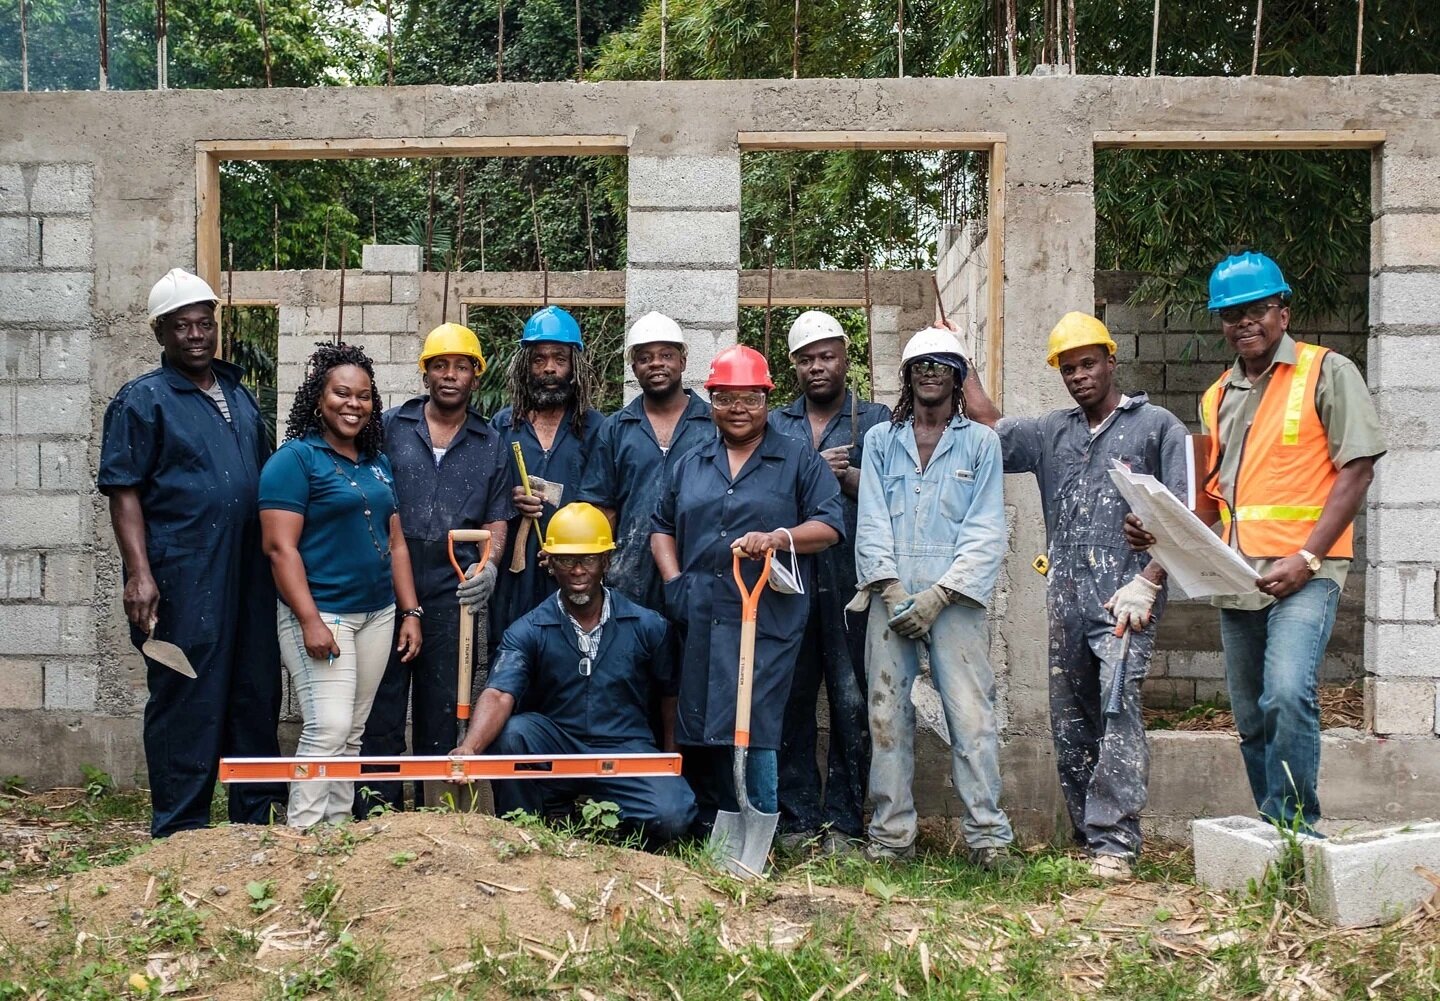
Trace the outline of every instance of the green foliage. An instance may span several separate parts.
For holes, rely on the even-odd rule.
[[[116,789],[116,783],[112,776],[104,770],[88,764],[82,764],[83,787],[87,797],[92,800],[96,800],[113,793]]]
[[[251,881],[246,883],[246,892],[250,899],[249,908],[253,913],[262,914],[275,906],[277,902],[274,896],[275,886],[274,881],[266,880],[264,881]]]

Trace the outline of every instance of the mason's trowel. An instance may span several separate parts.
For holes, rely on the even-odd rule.
[[[948,746],[952,745],[941,698],[933,683],[931,659],[928,638],[917,641],[917,652],[919,663],[919,672],[912,686],[911,698],[915,711],[917,725],[934,733]]]
[[[191,679],[195,679],[197,675],[183,650],[173,643],[155,639],[154,634],[157,622],[153,617],[149,622],[148,636],[141,649],[143,655]]]

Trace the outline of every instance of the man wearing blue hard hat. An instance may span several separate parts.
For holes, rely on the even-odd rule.
[[[1317,790],[1319,763],[1318,675],[1353,552],[1353,526],[1385,444],[1365,379],[1350,359],[1318,345],[1295,341],[1289,334],[1291,289],[1277,264],[1263,253],[1245,252],[1221,260],[1209,278],[1209,310],[1218,314],[1221,331],[1238,357],[1201,398],[1200,419],[1211,444],[1204,488],[1220,507],[1219,534],[1256,569],[1256,592],[1212,599],[1219,608],[1229,691],[1251,789],[1261,816],[1290,828],[1312,831],[1321,816]],[[1127,521],[1126,535],[1139,548],[1154,542],[1133,514]]]
[[[555,581],[540,563],[540,546],[550,518],[558,508],[573,499],[604,415],[590,405],[598,389],[584,346],[579,324],[567,310],[550,304],[528,318],[508,373],[511,404],[495,414],[492,423],[500,433],[513,476],[512,500],[518,516],[511,520],[494,595],[490,602],[490,645],[492,649],[508,627],[556,590]],[[512,455],[512,444],[519,443],[529,483],[522,483]],[[531,525],[522,531],[521,524],[528,519]]]

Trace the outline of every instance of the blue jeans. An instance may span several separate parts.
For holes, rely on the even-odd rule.
[[[1318,683],[1319,669],[1334,622],[1341,588],[1332,580],[1314,579],[1292,595],[1257,611],[1221,609],[1221,627],[1230,696],[1252,794],[1262,817],[1292,827],[1298,814],[1303,827],[1310,828],[1321,818],[1317,789],[1320,753]]]

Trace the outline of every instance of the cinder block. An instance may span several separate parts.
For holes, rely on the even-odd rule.
[[[1434,565],[1404,564],[1396,566],[1371,566],[1366,582],[1367,617],[1388,621],[1431,622],[1437,619],[1437,571]],[[1430,461],[1440,464],[1440,453]],[[1387,454],[1386,463],[1393,457]]]
[[[1412,681],[1369,676],[1365,678],[1365,706],[1368,727],[1379,735],[1431,734],[1435,727],[1436,684],[1429,680]]]
[[[362,332],[362,305],[351,298],[347,287],[346,307],[342,318],[338,306],[330,307],[309,306],[304,308],[303,315],[299,320],[298,332],[312,342],[316,340],[332,339],[339,328],[346,334]],[[337,326],[343,322],[343,327]]]
[[[0,274],[0,322],[53,327],[78,327],[90,322],[93,279],[91,275],[72,272],[19,272]]]
[[[664,157],[633,155],[628,158],[629,203],[633,206],[672,208],[708,208],[738,210],[740,204],[741,184],[740,156],[737,151],[726,155],[685,155]]]
[[[30,194],[30,210],[37,213],[63,213],[88,215],[92,207],[92,169],[88,164],[70,163],[38,164]]]
[[[1387,443],[1392,450],[1409,449],[1432,450],[1440,439],[1440,392],[1423,389],[1400,389],[1385,386],[1385,391],[1372,395]],[[1372,390],[1378,389],[1372,365],[1370,380]],[[1382,478],[1388,456],[1376,468]]]
[[[1381,505],[1369,509],[1367,517],[1367,547],[1370,559],[1383,564],[1397,564],[1415,561],[1418,555],[1440,553],[1440,520],[1436,509],[1418,508],[1399,508]]]
[[[1225,663],[1223,653],[1216,651],[1172,650],[1167,653],[1166,658],[1169,676],[1179,678],[1199,678],[1212,679],[1225,677]]]
[[[91,414],[87,383],[70,382],[57,384],[32,384],[9,387],[13,393],[13,402],[8,406],[0,406],[0,434],[50,435],[87,435],[91,428]]]
[[[52,661],[44,663],[44,708],[48,710],[75,710],[87,712],[95,710],[98,687],[98,668],[96,664],[74,662]]]
[[[1194,820],[1191,827],[1197,884],[1219,890],[1243,890],[1253,881],[1262,881],[1267,869],[1281,858],[1284,842],[1282,835],[1273,826],[1252,817],[1234,816],[1225,818]]]
[[[55,218],[43,220],[43,255],[41,266],[48,268],[90,269],[94,264],[93,241],[93,225],[89,216],[81,218]]]
[[[30,605],[10,605],[0,617],[0,654],[94,655],[95,644],[92,609],[86,606]]]
[[[36,442],[9,438],[0,441],[0,490],[8,491],[31,490],[40,489],[39,457],[39,448]]]
[[[375,369],[375,379],[385,407],[393,406],[422,391],[421,374],[413,362],[408,364],[402,363],[376,364]]]
[[[0,163],[0,212],[24,212],[27,208],[27,200],[22,166],[17,163]]]
[[[1436,653],[1440,648],[1440,624],[1381,624],[1367,624],[1365,639],[1367,670],[1380,677],[1393,678],[1434,678],[1440,675],[1440,659]]]
[[[80,551],[64,552],[51,551],[45,554],[43,560],[43,596],[45,601],[60,604],[88,604],[94,600],[97,588],[93,553]]]
[[[39,266],[41,248],[39,220],[34,217],[0,217],[0,268],[29,268]]]
[[[722,323],[734,326],[738,321],[738,272],[734,270],[643,270],[629,269],[626,279],[627,314],[636,318],[651,310],[657,310],[675,319],[683,325],[690,323]]]
[[[382,334],[387,336],[397,332],[415,333],[418,324],[415,307],[405,305],[384,305],[365,305],[362,309],[362,324],[366,334]]]
[[[417,272],[421,269],[423,257],[423,248],[417,245],[391,245],[367,244],[362,247],[362,270],[369,272]]]
[[[348,313],[350,304],[379,303],[389,303],[391,299],[391,278],[384,274],[351,274],[347,275],[344,298]]]
[[[44,691],[42,666],[40,662],[0,658],[0,709],[42,709]]]
[[[633,211],[628,214],[627,244],[629,261],[633,264],[677,264],[704,265],[719,268],[739,268],[740,213],[736,211]]]
[[[39,336],[40,377],[49,380],[75,380],[83,383],[88,381],[91,356],[91,334],[87,331],[42,332]]]
[[[1376,466],[1376,478],[1369,493],[1370,500],[1384,505],[1423,504],[1440,501],[1440,450],[1405,449],[1389,451]]]
[[[1386,213],[1399,208],[1434,208],[1440,205],[1440,157],[1404,155],[1382,146],[1379,157],[1372,199],[1377,209]]]
[[[277,311],[278,332],[282,339],[288,334],[297,334],[305,329],[306,319],[306,311],[304,307],[280,305]]]
[[[1401,272],[1383,271],[1371,278],[1369,289],[1370,298],[1369,313],[1371,325],[1435,325],[1440,314],[1440,272]]]
[[[1423,823],[1324,840],[1307,839],[1303,845],[1310,910],[1323,921],[1341,927],[1360,927],[1384,923],[1405,915],[1433,894],[1436,887],[1415,871],[1418,866],[1440,873],[1440,823]]]
[[[9,380],[25,380],[38,378],[40,374],[40,335],[32,331],[9,330],[0,332],[0,379]]]
[[[89,503],[83,498],[73,495],[0,495],[0,524],[5,524],[4,541],[5,545],[17,548],[74,545],[85,541],[82,535],[88,528]]]
[[[0,597],[7,601],[34,600],[43,597],[43,561],[40,553],[28,552],[0,554]]]
[[[1147,677],[1142,683],[1142,701],[1145,706],[1157,708],[1182,708],[1195,704],[1193,681],[1160,677]]]
[[[406,275],[398,274],[391,277],[391,302],[397,304],[412,304],[418,302],[420,289],[420,279],[418,275]]]
[[[89,464],[86,440],[44,441],[39,444],[38,470],[40,479],[39,488],[49,491],[74,491],[88,495],[94,487],[94,479]]]
[[[1368,381],[1374,391],[1388,391],[1396,387],[1411,386],[1430,388],[1435,385],[1433,377],[1440,364],[1440,333],[1421,333],[1412,335],[1382,335],[1375,338],[1369,353]],[[1440,320],[1440,313],[1434,316]]]

